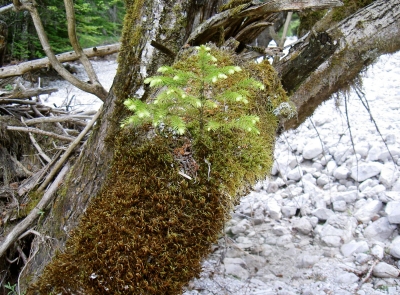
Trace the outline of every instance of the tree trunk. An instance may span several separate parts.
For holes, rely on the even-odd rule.
[[[191,41],[199,39],[206,42],[205,34],[193,35],[197,26],[214,15],[222,1],[173,1],[136,0],[127,2],[127,16],[125,21],[119,60],[119,68],[109,95],[106,100],[102,115],[85,148],[76,161],[64,186],[66,187],[54,202],[38,228],[43,235],[53,237],[44,242],[39,238],[35,238],[32,244],[35,253],[22,272],[20,280],[22,291],[40,276],[56,251],[63,251],[68,237],[72,230],[76,228],[82,215],[101,190],[108,177],[114,157],[116,139],[121,131],[119,126],[121,121],[127,114],[122,102],[128,97],[148,98],[149,88],[143,85],[143,78],[153,74],[160,65],[172,63],[174,59],[151,46],[152,41],[161,44],[173,52],[178,53],[189,36]],[[293,53],[279,64],[278,70],[282,77],[283,81],[299,111],[299,119],[303,113],[311,114],[307,106],[311,104],[311,112],[319,103],[350,82],[364,67],[381,54],[398,50],[400,46],[398,42],[399,6],[400,0],[388,1],[378,0],[372,5],[363,9],[326,32],[320,32],[305,42],[298,51]],[[295,120],[285,123],[286,128],[299,124]],[[255,11],[249,9],[242,13],[244,18]],[[300,1],[302,8],[313,1]],[[326,3],[337,3],[337,1],[322,1]],[[224,24],[228,22],[225,18]],[[324,50],[319,51],[322,46]]]

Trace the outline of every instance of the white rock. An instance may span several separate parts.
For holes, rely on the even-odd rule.
[[[303,218],[293,220],[292,223],[292,228],[296,230],[303,234],[308,235],[313,229],[313,227],[311,223],[308,219],[307,217],[301,217]]]
[[[384,165],[380,174],[379,180],[386,188],[390,189],[395,182],[398,178],[399,174],[394,164],[389,162],[385,164]]]
[[[292,169],[296,167],[297,163],[296,157],[295,156],[291,154],[289,155],[285,153],[277,158],[274,162],[272,169],[272,175],[276,175],[279,171],[282,175],[286,176],[288,172]]]
[[[319,138],[315,138],[310,140],[309,140],[307,144],[304,146],[303,153],[303,158],[306,159],[312,159],[322,154],[323,150],[321,140],[320,142]]]
[[[362,192],[363,191],[369,187],[373,187],[378,184],[377,182],[371,179],[368,179],[364,181],[359,185],[359,190]]]
[[[321,257],[317,255],[306,254],[302,254],[298,256],[296,260],[296,266],[300,268],[310,268],[321,259]]]
[[[231,227],[231,233],[235,235],[245,232],[251,225],[249,221],[247,219],[243,219],[237,224]]]
[[[399,276],[400,270],[395,267],[384,262],[379,262],[374,268],[372,273],[375,277],[384,278],[395,278]]]
[[[347,203],[343,200],[339,201],[332,202],[333,206],[334,211],[341,212],[345,212],[347,209]]]
[[[358,264],[364,264],[371,260],[372,260],[372,256],[365,253],[359,253],[357,254],[355,259]]]
[[[275,226],[272,231],[275,235],[280,236],[286,235],[290,234],[290,230],[286,227],[282,226],[277,225],[279,226]]]
[[[381,259],[384,257],[384,247],[380,245],[377,244],[373,246],[371,250],[371,254],[376,257],[376,258]]]
[[[366,160],[369,161],[374,161],[378,160],[380,153],[381,155],[381,150],[380,146],[374,145],[370,148],[370,149],[367,156]]]
[[[323,174],[317,179],[317,183],[319,186],[323,186],[329,183],[330,181],[329,176],[325,174]]]
[[[400,192],[400,178],[393,184],[392,191],[395,191]],[[400,159],[399,160],[400,162]]]
[[[345,285],[347,286],[355,283],[358,282],[359,278],[356,274],[347,272],[336,277],[336,279],[335,279],[338,284]]]
[[[229,264],[225,265],[225,273],[234,277],[241,278],[239,279],[245,280],[250,276],[249,272],[238,264]]]
[[[400,201],[392,201],[388,203],[387,204],[385,211],[387,214],[388,219],[390,223],[395,224],[400,224]]]
[[[365,197],[371,198],[372,197],[376,198],[379,194],[384,192],[386,191],[386,187],[382,185],[375,185],[377,186],[367,188],[361,193],[363,193]]]
[[[400,191],[386,191],[385,194],[389,202],[390,201],[400,201]]]
[[[390,245],[389,250],[390,255],[391,255],[397,258],[400,258],[400,236],[397,236],[392,242]]]
[[[400,154],[400,149],[395,147],[389,147],[390,153],[389,152],[386,148],[382,151],[381,152],[378,156],[378,160],[385,162],[389,160],[390,161],[392,160],[391,156],[393,156],[394,159],[398,158]]]
[[[270,182],[267,187],[266,191],[268,192],[266,193],[274,193],[278,191],[279,190],[279,186],[277,182],[275,180],[274,182]]]
[[[277,201],[273,198],[269,198],[266,203],[266,209],[269,215],[272,219],[280,219],[281,217],[281,208]]]
[[[328,154],[324,155],[323,155],[320,161],[321,165],[325,166],[332,158],[332,155]]]
[[[369,148],[369,144],[366,142],[360,142],[356,144],[355,144],[354,148],[355,148],[356,153],[360,155],[364,158],[368,155]]]
[[[311,213],[320,220],[323,221],[327,220],[330,216],[334,215],[334,212],[332,210],[324,208],[318,208]]]
[[[364,231],[364,236],[368,239],[380,241],[384,241],[389,238],[397,227],[397,226],[390,224],[387,217],[382,217],[368,226],[367,227]]]
[[[346,160],[348,156],[349,156],[353,153],[352,146],[342,145],[340,146],[339,146],[334,154],[334,158],[337,164],[339,165],[343,164]]]
[[[343,200],[347,203],[349,204],[353,203],[357,200],[358,196],[358,191],[356,190],[348,190],[344,192],[333,193],[331,201],[333,202]]]
[[[361,164],[357,166],[353,166],[351,169],[351,177],[355,180],[359,182],[361,182],[371,177],[378,175],[381,171],[382,170],[383,164],[376,162],[371,162],[369,163]]]
[[[373,200],[365,204],[360,208],[358,209],[354,215],[354,217],[356,217],[358,221],[365,223],[367,223],[381,210],[382,206],[382,202],[378,200]]]
[[[301,179],[303,175],[303,173],[300,167],[296,166],[298,167],[296,167],[288,172],[287,174],[287,178],[291,180],[297,181]]]
[[[345,257],[349,257],[353,255],[354,254],[365,252],[367,252],[369,249],[368,245],[366,241],[357,241],[353,240],[348,243],[343,245],[342,245],[340,249],[342,253]]]
[[[340,166],[334,171],[333,175],[336,179],[340,180],[341,179],[345,179],[350,175],[350,171],[344,166]]]
[[[297,207],[295,206],[282,206],[281,211],[283,215],[283,216],[288,217],[294,216],[295,215],[297,211]]]
[[[332,160],[328,162],[325,169],[326,169],[328,175],[333,175],[333,173],[337,167],[337,165],[335,161]]]

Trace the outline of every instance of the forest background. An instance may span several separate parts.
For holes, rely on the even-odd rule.
[[[83,48],[109,44],[118,42],[121,32],[124,13],[124,0],[118,0],[107,1],[97,0],[87,1],[81,0],[74,1],[77,24],[77,33],[80,43]],[[9,10],[5,13],[0,15],[0,39],[6,40],[5,51],[2,58],[5,64],[45,57],[46,56],[41,45],[30,15],[26,10],[24,13],[17,12],[13,10]],[[36,0],[41,18],[52,48],[56,54],[73,50],[68,38],[67,23],[64,5],[60,1],[52,0]],[[8,5],[9,1],[0,0],[0,8]]]

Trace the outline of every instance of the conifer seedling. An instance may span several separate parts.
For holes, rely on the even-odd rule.
[[[155,127],[165,126],[173,129],[177,134],[182,135],[190,128],[199,128],[200,136],[205,131],[215,131],[219,129],[239,129],[249,132],[260,133],[256,126],[259,116],[244,113],[237,115],[229,114],[231,107],[238,104],[247,104],[251,98],[251,90],[264,90],[264,84],[252,78],[245,77],[233,86],[223,82],[231,75],[240,75],[242,70],[239,66],[218,66],[218,60],[210,53],[211,48],[201,44],[197,49],[197,58],[194,66],[189,70],[182,70],[172,66],[163,66],[158,69],[160,75],[146,78],[143,82],[151,87],[160,87],[160,93],[153,99],[146,103],[138,99],[129,98],[124,103],[134,114],[123,121],[121,127],[128,125],[139,126],[150,123]],[[224,112],[228,115],[224,119],[214,116],[217,112]]]

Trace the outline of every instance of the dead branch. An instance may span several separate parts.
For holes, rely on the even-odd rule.
[[[0,79],[3,79],[7,77],[18,76],[30,71],[35,70],[42,68],[46,68],[50,67],[50,62],[47,57],[40,59],[21,63],[17,65],[0,68]],[[84,54],[90,58],[92,57],[109,55],[118,52],[120,48],[120,43],[117,43],[109,45],[89,48],[83,50]],[[61,63],[73,61],[78,60],[79,56],[75,52],[71,51],[72,52],[68,52],[56,55],[56,59]]]
[[[0,93],[0,97],[5,98],[17,98],[19,99],[28,98],[41,95],[44,94],[50,94],[54,92],[56,92],[59,90],[56,88],[37,88],[35,89],[31,89],[19,91],[7,92]]]
[[[2,14],[12,9],[13,9],[14,5],[13,4],[9,4],[9,5],[4,6],[0,8],[0,14]]]
[[[69,122],[78,124],[82,126],[86,126],[87,124],[86,122],[79,120],[80,116],[77,116],[70,115],[66,116],[61,116],[43,117],[26,120],[25,121],[25,122],[28,126],[43,123],[63,122]],[[91,119],[93,117],[85,116],[81,119],[86,119],[90,118]]]
[[[7,130],[13,131],[30,132],[43,135],[48,136],[61,140],[65,141],[69,141],[71,142],[75,140],[75,138],[71,137],[63,136],[52,132],[44,131],[40,129],[29,127],[9,126],[7,126]]]
[[[5,238],[3,242],[0,246],[0,257],[2,257],[10,246],[18,239],[20,235],[24,233],[27,228],[39,217],[41,212],[46,208],[49,203],[53,198],[58,188],[61,184],[64,178],[70,167],[67,163],[60,172],[55,180],[49,188],[44,194],[42,198],[39,202],[36,207],[34,207],[24,220],[22,220],[19,224],[15,226],[12,230]]]
[[[51,162],[49,163],[40,170],[35,173],[30,177],[24,180],[19,187],[17,193],[20,197],[21,196],[31,190],[42,180],[46,173],[50,168],[58,159],[62,151],[58,151],[56,155],[52,158]]]
[[[93,126],[100,115],[102,111],[103,107],[101,106],[97,113],[87,125],[85,128],[78,136],[70,145],[66,151],[55,165],[52,170],[38,189],[37,191],[39,192],[43,191],[66,161],[71,153],[80,142],[86,134],[91,128]]]

